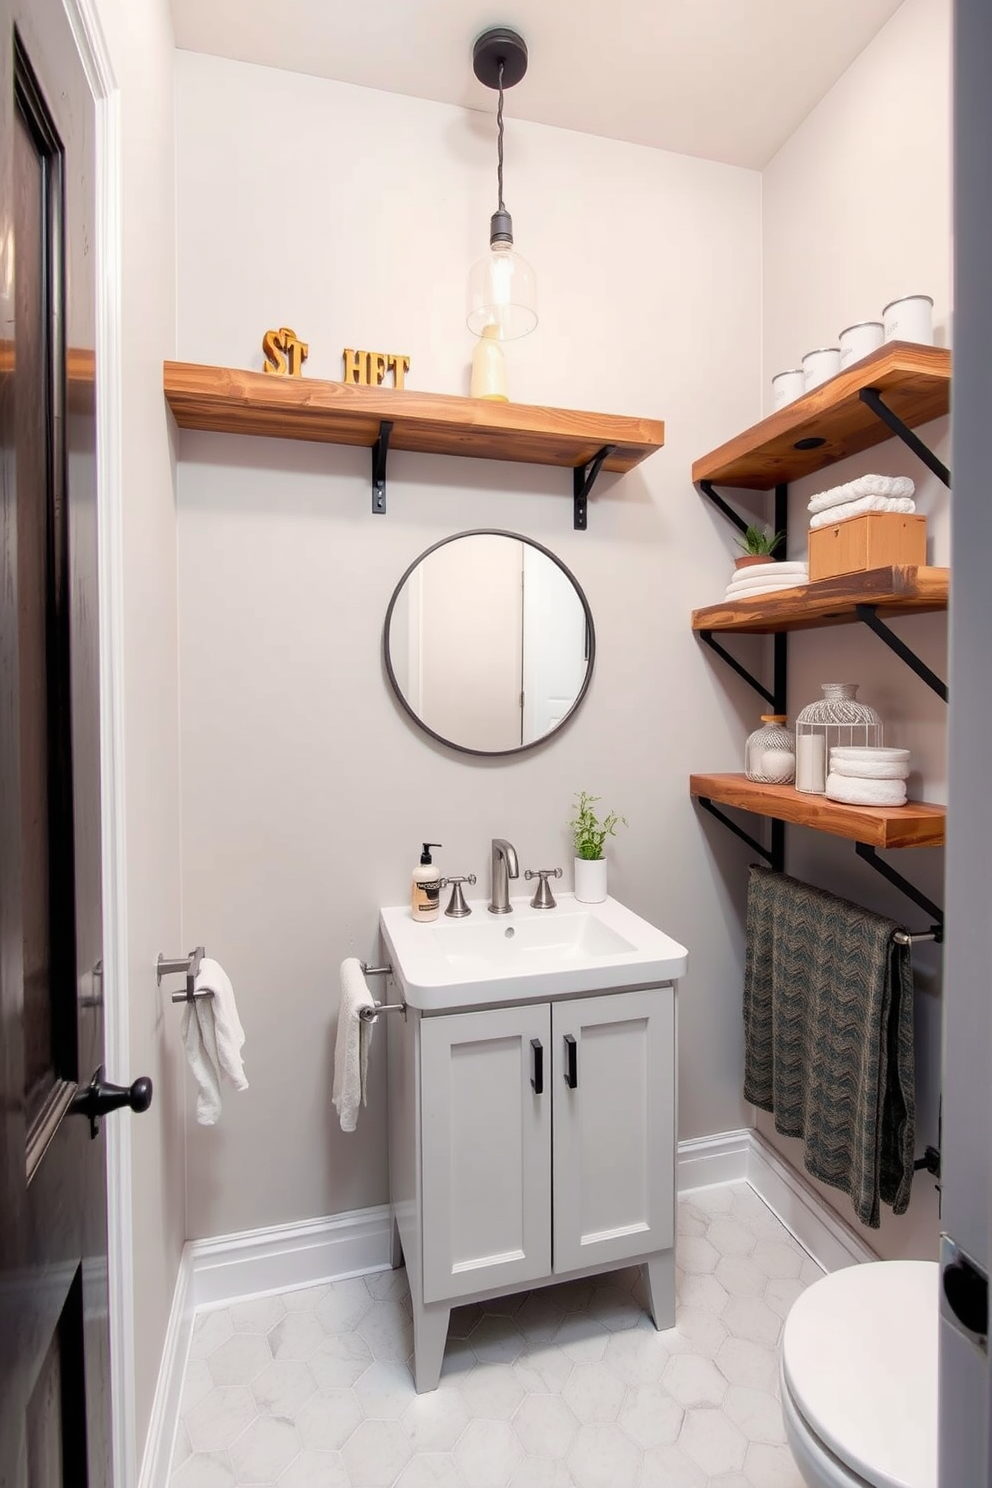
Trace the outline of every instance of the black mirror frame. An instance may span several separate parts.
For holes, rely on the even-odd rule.
[[[561,732],[573,717],[586,695],[593,673],[596,652],[595,629],[591,610],[584,591],[572,572],[556,554],[533,539],[504,529],[472,529],[453,534],[436,542],[422,552],[410,563],[393,590],[385,615],[382,637],[382,652],[385,669],[395,697],[419,729],[441,744],[460,753],[489,758],[517,755],[545,744]],[[586,622],[587,665],[583,683],[567,713],[555,727],[531,742],[503,750],[483,750],[455,743],[434,731],[414,712],[400,689],[393,669],[389,652],[390,623],[397,600],[407,580],[418,566],[434,551],[457,540],[474,536],[501,536],[530,545],[549,559],[565,574],[573,586],[582,606]]]

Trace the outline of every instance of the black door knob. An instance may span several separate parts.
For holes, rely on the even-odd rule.
[[[152,1080],[147,1077],[140,1077],[129,1087],[115,1085],[105,1080],[105,1069],[101,1066],[94,1074],[89,1085],[78,1092],[74,1099],[72,1109],[90,1119],[91,1137],[95,1137],[99,1130],[99,1119],[102,1115],[126,1106],[136,1113],[142,1113],[150,1107],[153,1095]]]

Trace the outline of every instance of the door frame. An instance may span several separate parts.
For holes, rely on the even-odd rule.
[[[127,994],[127,942],[124,811],[123,642],[123,505],[121,467],[122,400],[121,301],[122,245],[122,176],[120,95],[96,0],[62,0],[95,105],[97,444],[101,804],[105,1065],[112,1071],[130,1066],[130,1033]],[[131,1123],[120,1120],[106,1123],[108,1266],[113,1481],[120,1486],[138,1481],[134,1385],[133,1260],[131,1196]]]

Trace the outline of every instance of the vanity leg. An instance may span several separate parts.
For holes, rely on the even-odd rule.
[[[648,1296],[648,1307],[657,1330],[665,1330],[675,1326],[675,1257],[674,1248],[659,1253],[641,1266],[642,1277]]]
[[[436,1390],[439,1380],[447,1336],[450,1314],[450,1305],[439,1303],[418,1305],[414,1302],[413,1310],[414,1332],[414,1371],[416,1392],[420,1394]]]
[[[390,1264],[393,1269],[397,1269],[403,1265],[403,1254],[398,1222],[394,1211],[391,1215],[390,1254]]]

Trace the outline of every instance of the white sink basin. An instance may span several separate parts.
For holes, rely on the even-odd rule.
[[[409,1005],[425,1010],[539,999],[543,997],[674,981],[685,973],[688,958],[684,947],[612,898],[594,906],[577,902],[572,894],[562,893],[554,910],[534,910],[527,896],[511,900],[512,914],[491,916],[484,900],[471,901],[472,915],[462,919],[440,918],[428,924],[414,923],[408,905],[381,909],[380,926],[390,961]]]

